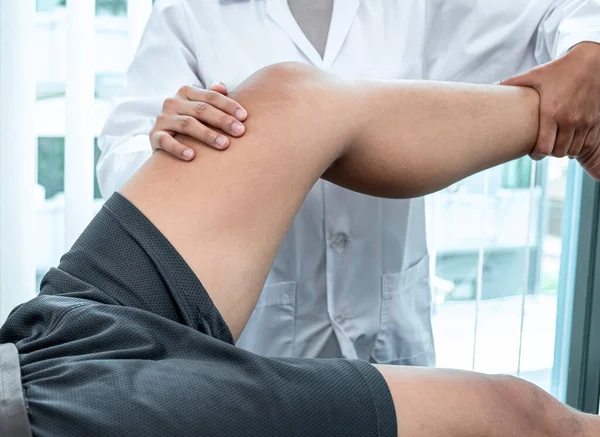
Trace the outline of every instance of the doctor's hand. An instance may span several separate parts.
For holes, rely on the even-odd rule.
[[[589,153],[600,145],[600,44],[586,42],[575,45],[564,57],[502,82],[503,85],[524,86],[536,89],[540,95],[540,126],[536,145],[530,156],[534,159],[538,160],[550,155],[557,157],[567,156],[576,158]]]
[[[230,142],[228,137],[212,129],[217,129],[232,136],[239,137],[246,131],[242,123],[247,117],[247,112],[235,101],[227,96],[228,92],[225,85],[218,83],[207,89],[203,89],[187,86],[182,87],[175,96],[164,101],[161,114],[157,118],[154,126],[149,135],[153,151],[160,149],[174,156],[184,160],[191,160],[194,156],[194,151],[175,139],[176,135],[181,134],[191,137],[211,147],[222,150],[227,148]]]

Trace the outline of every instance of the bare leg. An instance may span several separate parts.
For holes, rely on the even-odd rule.
[[[346,187],[374,195],[398,197],[417,196],[440,188],[480,170],[526,155],[532,149],[537,131],[538,96],[534,91],[515,88],[454,86],[422,83],[363,83],[339,80],[303,67],[285,65],[270,68],[251,77],[233,96],[250,111],[246,136],[234,141],[226,154],[199,146],[194,162],[184,163],[157,152],[123,189],[123,193],[165,234],[202,281],[236,338],[240,334],[256,302],[269,269],[287,229],[310,187],[321,176]],[[600,427],[595,418],[572,412],[541,391],[515,378],[501,378],[458,372],[378,366],[389,386],[396,405],[399,433],[416,437],[513,436],[582,436],[592,425],[598,434]]]
[[[534,90],[504,87],[462,86],[420,83],[365,83],[340,80],[304,66],[280,65],[261,71],[248,80],[232,95],[248,108],[251,116],[247,122],[247,133],[241,139],[232,139],[232,147],[225,153],[197,146],[197,158],[187,165],[160,153],[154,155],[123,189],[122,193],[141,209],[167,237],[201,279],[236,338],[247,322],[280,244],[295,214],[309,189],[320,176],[346,187],[374,195],[398,197],[416,196],[439,189],[478,171],[527,154],[534,144],[537,129],[538,97]]]
[[[499,375],[486,375],[470,372],[440,369],[376,365],[388,383],[395,403],[399,435],[426,437],[440,436],[449,437],[590,437],[600,434],[600,417],[582,414],[562,404],[540,388],[519,378]]]

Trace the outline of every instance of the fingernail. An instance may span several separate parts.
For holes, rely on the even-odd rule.
[[[539,161],[545,158],[545,156],[544,154],[536,153],[532,153],[530,156],[532,160]]]
[[[235,112],[235,117],[241,120],[243,120],[247,115],[246,111],[242,109],[237,109]]]
[[[191,159],[193,155],[193,152],[189,149],[187,149],[183,151],[183,157],[186,159]]]
[[[244,131],[244,126],[239,122],[236,121],[232,123],[231,127],[232,131],[236,134],[242,134]]]
[[[223,147],[224,147],[227,141],[227,138],[222,136],[218,136],[215,141],[217,145],[218,146],[222,148]]]

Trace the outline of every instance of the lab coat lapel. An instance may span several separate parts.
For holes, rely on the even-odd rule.
[[[266,6],[268,15],[288,36],[310,61],[315,66],[321,68],[323,63],[321,57],[317,51],[307,38],[299,26],[291,12],[288,5],[287,0],[267,0]]]
[[[358,10],[359,4],[359,0],[334,0],[331,22],[324,54],[323,69],[329,69],[337,57],[349,32]]]

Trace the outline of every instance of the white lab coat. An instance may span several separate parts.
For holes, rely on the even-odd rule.
[[[492,83],[564,54],[569,47],[583,40],[600,41],[600,1],[505,0],[499,3],[486,0],[336,0],[324,57],[320,58],[291,15],[286,0],[157,0],[137,53],[128,73],[125,89],[98,142],[103,152],[98,167],[99,184],[105,196],[118,189],[151,154],[148,135],[165,98],[173,95],[182,84],[205,86],[219,80],[231,89],[261,67],[281,61],[300,61],[342,75],[378,79],[437,79]],[[386,200],[360,195],[320,180],[310,192],[285,239],[259,301],[237,345],[267,356],[348,357],[383,363],[433,365],[435,359],[430,310],[429,266],[425,230],[424,200]]]

